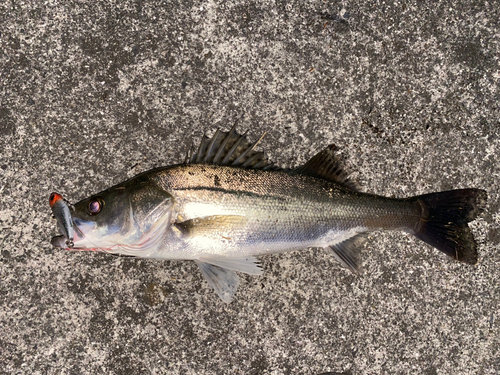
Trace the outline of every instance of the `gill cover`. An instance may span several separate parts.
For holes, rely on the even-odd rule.
[[[112,253],[141,256],[146,257],[153,252],[161,241],[162,235],[169,226],[173,201],[172,196],[161,189],[153,182],[143,176],[139,176],[81,201],[76,204],[73,219],[77,233],[74,246],[74,250],[100,250]]]

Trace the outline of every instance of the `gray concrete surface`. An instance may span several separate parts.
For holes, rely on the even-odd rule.
[[[0,4],[0,374],[316,374],[328,371],[351,374],[497,374],[500,370],[499,166],[500,140],[500,4],[495,1],[375,2],[367,1],[192,1],[112,0],[100,2],[4,0]],[[193,263],[134,260],[93,253],[72,253],[51,248],[50,239],[57,231],[48,204],[49,193],[56,190],[74,202],[152,167],[181,162],[189,144],[219,127],[227,129],[238,119],[253,140],[268,131],[261,146],[280,166],[297,166],[328,144],[336,143],[347,166],[366,191],[400,197],[453,188],[482,187],[490,193],[488,211],[472,225],[479,244],[480,262],[474,267],[451,261],[439,252],[403,233],[373,233],[364,252],[364,274],[356,276],[341,268],[326,251],[314,249],[262,258],[265,270],[263,277],[244,276],[235,301],[227,306],[215,297]]]

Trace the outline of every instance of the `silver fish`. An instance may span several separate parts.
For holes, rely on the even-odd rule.
[[[477,189],[466,189],[427,194],[403,199],[389,198],[360,192],[341,167],[332,146],[326,148],[301,167],[287,170],[278,168],[266,159],[263,153],[254,150],[256,143],[251,144],[233,128],[228,132],[217,131],[212,138],[204,137],[197,151],[187,155],[185,163],[151,170],[81,201],[75,204],[72,216],[75,228],[74,250],[91,250],[146,258],[195,261],[204,276],[223,301],[230,303],[238,287],[238,277],[235,271],[256,275],[262,272],[257,256],[315,247],[330,249],[333,254],[344,266],[355,272],[360,269],[359,250],[367,232],[383,230],[398,230],[410,233],[454,258],[473,265],[477,260],[476,244],[467,223],[475,219],[485,207],[487,196],[485,191]],[[52,240],[56,246],[63,247],[59,236]]]
[[[74,232],[72,218],[69,206],[67,202],[63,198],[60,194],[56,193],[51,193],[49,200],[49,204],[52,210],[54,218],[55,218],[62,233],[64,242],[69,248],[73,248]]]

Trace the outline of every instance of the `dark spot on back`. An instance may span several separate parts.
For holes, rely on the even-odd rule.
[[[220,181],[220,179],[218,175],[215,175],[214,178],[214,185],[218,187],[220,187],[221,186]]]

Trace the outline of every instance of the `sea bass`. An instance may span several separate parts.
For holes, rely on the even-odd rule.
[[[188,153],[185,163],[150,170],[75,204],[71,215],[74,231],[74,247],[68,248],[65,235],[52,238],[53,245],[71,250],[90,250],[146,258],[195,261],[205,278],[224,302],[230,303],[238,287],[237,271],[258,276],[262,271],[257,256],[315,247],[330,249],[333,255],[347,268],[355,272],[360,269],[359,251],[367,232],[385,230],[397,230],[410,233],[455,259],[470,264],[477,263],[476,244],[468,224],[478,216],[486,205],[487,193],[479,189],[462,189],[428,194],[402,199],[384,197],[361,192],[342,169],[332,146],[320,152],[304,165],[295,169],[281,169],[276,167],[243,136],[238,134],[234,127],[228,132],[217,131],[212,138],[204,137],[197,151]]]

